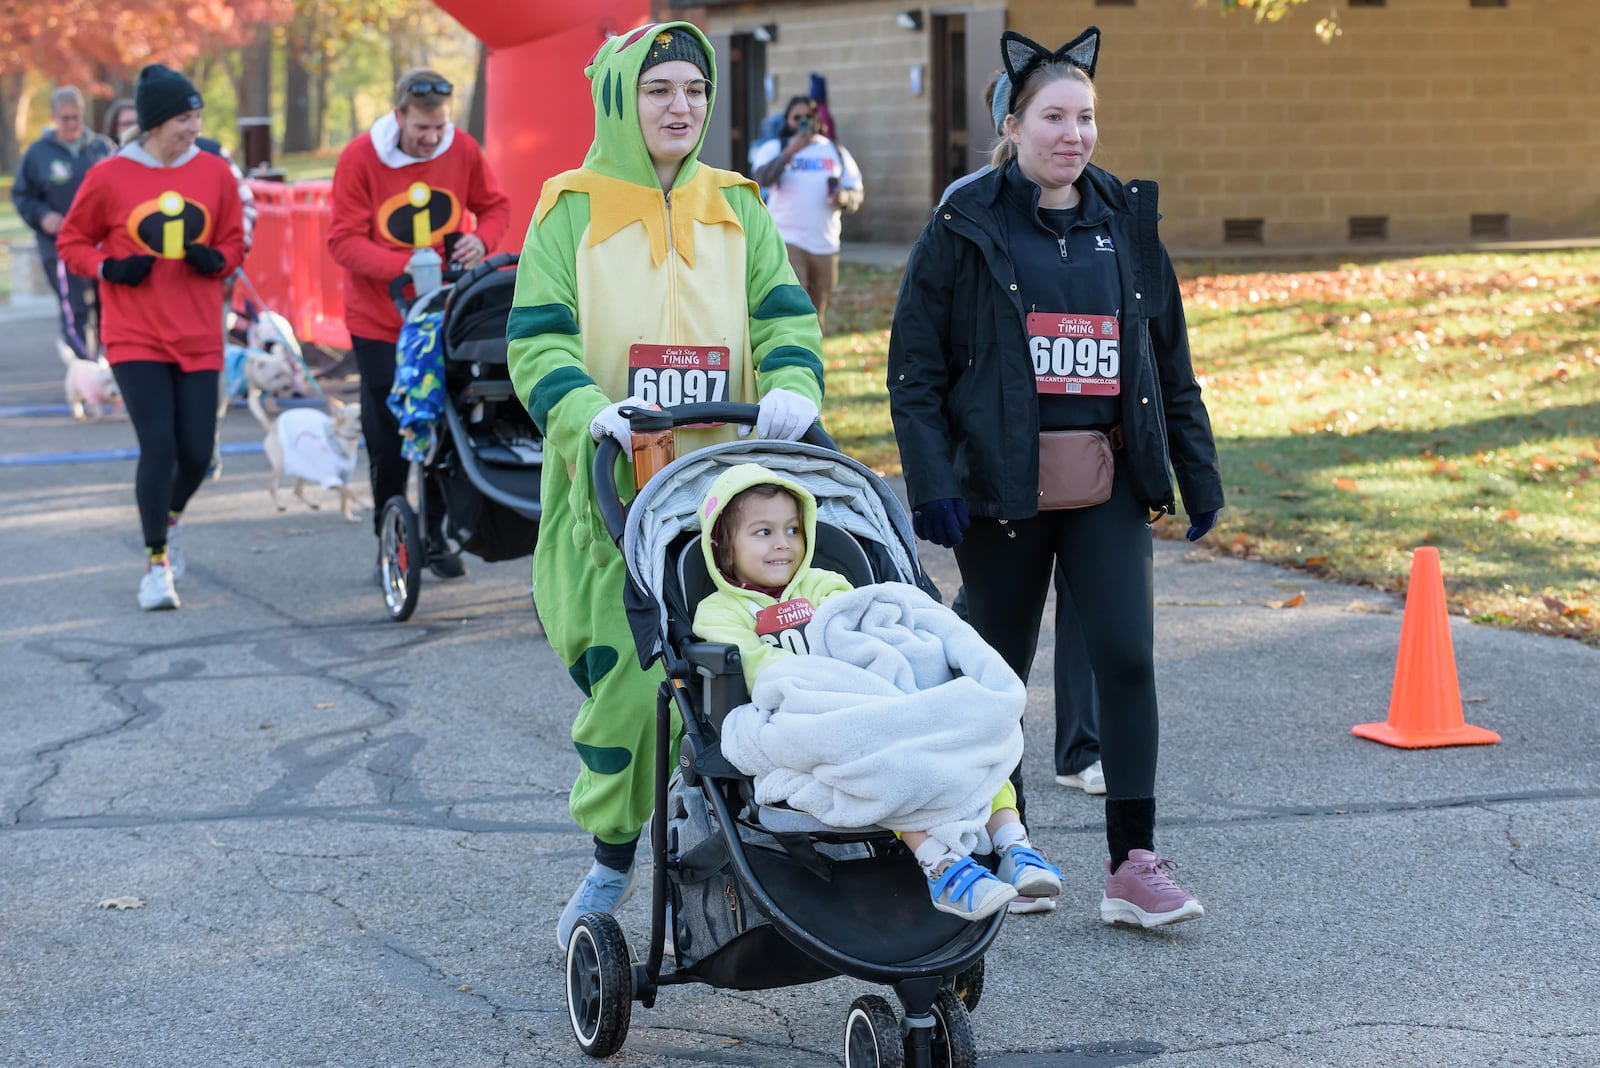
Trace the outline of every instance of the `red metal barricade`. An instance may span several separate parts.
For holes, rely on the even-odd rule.
[[[253,284],[274,311],[287,317],[299,340],[331,348],[347,349],[351,342],[343,320],[343,272],[332,260],[326,247],[331,211],[331,180],[316,180],[293,183],[250,181],[258,209],[253,247],[244,267]]]
[[[293,258],[290,186],[278,182],[252,181],[248,183],[253,193],[257,214],[252,246],[244,265],[245,271],[262,298],[269,302],[271,310],[288,315],[293,304],[290,281]]]

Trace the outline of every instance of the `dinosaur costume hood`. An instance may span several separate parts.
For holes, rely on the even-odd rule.
[[[595,136],[582,168],[555,176],[545,184],[534,218],[541,223],[564,191],[591,194],[588,244],[597,245],[631,224],[642,223],[648,235],[653,265],[660,266],[672,249],[692,268],[695,256],[694,223],[743,225],[720,191],[726,186],[755,185],[742,175],[701,166],[698,158],[715,104],[715,57],[709,41],[689,22],[656,23],[605,41],[585,71],[590,80],[595,112]],[[690,34],[705,53],[708,79],[714,84],[696,145],[682,163],[670,191],[671,213],[665,217],[661,210],[663,191],[645,142],[638,112],[638,84],[642,68],[653,49],[665,46],[674,34]]]
[[[638,85],[642,68],[649,53],[676,33],[689,34],[704,51],[707,67],[706,77],[713,85],[710,101],[704,111],[699,140],[681,167],[673,188],[686,184],[693,176],[715,103],[716,69],[713,49],[699,29],[687,22],[653,24],[606,40],[584,71],[590,81],[595,113],[595,136],[584,162],[584,169],[659,191],[660,185],[641,131],[638,110]]]

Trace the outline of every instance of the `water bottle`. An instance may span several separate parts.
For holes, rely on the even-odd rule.
[[[442,285],[442,261],[440,256],[431,246],[417,247],[408,261],[408,271],[411,276],[416,300],[421,300]]]

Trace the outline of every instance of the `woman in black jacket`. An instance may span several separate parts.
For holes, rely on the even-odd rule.
[[[1102,709],[1101,748],[1107,791],[1108,865],[1102,919],[1150,927],[1203,916],[1199,901],[1176,886],[1153,846],[1158,726],[1153,664],[1152,521],[1176,507],[1168,464],[1175,470],[1194,541],[1213,527],[1224,498],[1211,427],[1190,362],[1184,316],[1174,270],[1157,234],[1157,189],[1151,181],[1122,182],[1088,163],[1096,141],[1093,77],[1100,33],[1092,28],[1054,53],[1009,30],[1001,39],[1012,108],[990,173],[956,191],[934,214],[911,253],[897,305],[889,351],[888,390],[917,535],[956,552],[973,625],[1026,680],[1054,564],[1063,566],[1082,617]]]

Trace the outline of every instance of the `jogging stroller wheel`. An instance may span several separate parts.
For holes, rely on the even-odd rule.
[[[930,1068],[977,1068],[978,1062],[976,1045],[967,1008],[961,997],[951,990],[942,988],[932,1008],[935,1024],[931,1045]]]
[[[630,1025],[633,995],[631,962],[625,937],[617,921],[608,913],[585,913],[578,920],[570,936],[566,961],[566,993],[569,1018],[576,1041],[584,1053],[595,1058],[609,1057],[622,1047]]]
[[[845,1029],[845,1068],[905,1068],[904,1042],[898,1018],[887,1000],[879,995],[865,995],[855,999],[850,1008]]]
[[[380,522],[379,577],[387,609],[393,621],[402,622],[410,618],[415,609],[420,591],[421,574],[426,558],[426,548],[423,542],[417,514],[403,497],[395,496],[385,503]]]
[[[980,956],[969,968],[957,974],[951,987],[970,1013],[975,1011],[979,1005],[984,987],[985,969],[984,959]]]

